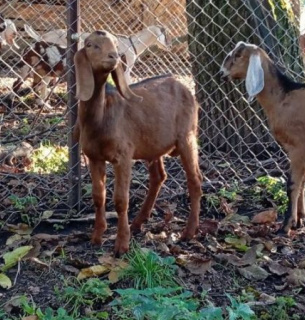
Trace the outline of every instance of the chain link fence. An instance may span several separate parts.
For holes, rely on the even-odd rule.
[[[132,50],[140,44],[145,46],[131,70],[131,81],[135,82],[151,76],[167,73],[172,73],[196,94],[201,104],[199,136],[200,156],[200,166],[207,179],[203,187],[206,192],[212,191],[222,186],[235,182],[246,184],[261,174],[271,173],[280,176],[285,174],[289,164],[287,157],[272,138],[263,114],[247,102],[241,84],[222,85],[217,73],[220,67],[220,62],[235,44],[236,39],[247,41],[255,36],[258,44],[269,37],[272,48],[266,48],[272,52],[277,64],[285,65],[282,56],[290,55],[294,65],[286,65],[289,70],[301,70],[301,52],[294,49],[299,38],[291,39],[292,34],[283,28],[276,39],[271,28],[282,28],[279,19],[288,19],[278,15],[276,25],[270,19],[270,14],[276,15],[276,6],[267,16],[263,6],[252,7],[255,1],[240,1],[252,14],[246,17],[244,9],[234,6],[238,1],[223,2],[231,14],[228,24],[220,25],[211,14],[219,9],[219,4],[212,10],[213,2],[206,0],[206,5],[200,6],[200,1],[162,0],[157,1],[121,0],[98,1],[92,0],[81,0],[80,5],[81,33],[105,29],[115,34],[127,36]],[[66,79],[73,72],[67,68],[60,77],[49,84],[47,98],[49,107],[37,104],[37,93],[32,89],[33,73],[25,81],[17,93],[12,90],[13,84],[19,76],[25,50],[35,41],[26,30],[25,23],[40,36],[50,31],[67,28],[67,16],[72,9],[65,0],[17,1],[1,1],[0,10],[7,30],[16,25],[15,44],[6,44],[4,30],[1,35],[0,85],[1,165],[0,212],[25,212],[27,219],[31,219],[29,212],[34,211],[40,214],[51,210],[59,215],[92,212],[91,181],[85,158],[81,156],[79,165],[76,158],[71,162],[71,139],[73,123],[75,116],[75,101],[67,95],[75,88],[71,82],[67,86]],[[183,196],[186,189],[184,174],[178,159],[166,158],[167,180],[161,192],[157,206]],[[145,164],[137,160],[134,166],[131,188],[131,207],[136,208],[142,201],[147,190],[148,176]],[[171,45],[161,49],[159,36],[147,42],[141,38],[144,29],[152,26],[160,26],[165,28],[166,43]],[[109,165],[107,179],[107,209],[112,210],[113,173]],[[207,29],[198,26],[196,13],[207,15]],[[209,54],[203,64],[202,55],[211,44],[218,46],[213,55]],[[227,46],[218,44],[218,32],[219,28],[226,37]],[[209,81],[197,81],[201,72],[208,72]],[[220,96],[211,102],[213,87],[220,91]],[[292,7],[290,14],[297,20],[301,12]],[[241,19],[248,28],[248,35],[239,27]],[[228,97],[233,93],[237,98],[233,102]],[[201,36],[206,38],[206,44],[200,41]],[[291,75],[297,78],[300,73],[296,72]],[[277,6],[280,1],[270,1]],[[197,50],[188,50],[195,45]],[[224,112],[223,105],[229,106]],[[293,41],[285,41],[286,37]]]

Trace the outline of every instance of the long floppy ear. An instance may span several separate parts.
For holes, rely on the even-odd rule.
[[[255,96],[263,90],[264,86],[264,71],[262,67],[261,59],[259,54],[252,54],[249,59],[249,63],[246,78],[246,89],[249,95],[249,100],[250,102],[253,98]]]
[[[139,96],[134,94],[132,90],[129,87],[126,81],[123,69],[122,64],[120,61],[118,65],[111,73],[112,77],[120,94],[127,100],[133,101],[136,102],[140,102],[144,99],[143,98]]]
[[[92,97],[94,89],[94,78],[92,68],[90,63],[85,52],[84,48],[76,52],[76,53],[74,57],[75,68],[76,74],[76,95],[79,100],[83,101],[87,101]]]

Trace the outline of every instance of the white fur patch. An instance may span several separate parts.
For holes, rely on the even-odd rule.
[[[43,48],[41,45],[40,50],[40,54],[44,54],[45,52],[44,46]]]
[[[61,55],[57,47],[55,46],[51,46],[46,48],[46,52],[48,57],[48,62],[50,66],[54,67],[55,65],[61,61]]]
[[[159,34],[158,40],[162,45],[167,46],[165,34],[164,36],[163,32],[160,36]]]

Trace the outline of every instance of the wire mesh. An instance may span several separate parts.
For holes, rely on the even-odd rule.
[[[160,46],[161,38],[157,37],[147,42],[140,38],[131,38],[129,50],[133,50],[133,42],[147,46],[137,58],[131,72],[131,82],[166,73],[172,73],[198,97],[201,106],[199,132],[200,166],[207,179],[203,186],[205,190],[237,181],[246,183],[258,175],[268,173],[284,176],[289,164],[285,154],[273,139],[262,111],[247,101],[241,84],[224,85],[220,82],[218,72],[222,60],[238,40],[255,41],[266,49],[278,65],[286,66],[292,77],[299,78],[302,72],[301,55],[298,44],[298,37],[285,28],[280,20],[288,17],[277,15],[281,1],[272,1],[274,10],[267,14],[263,1],[231,1],[221,2],[217,1],[175,0],[141,1],[107,0],[103,1],[81,0],[80,5],[81,33],[91,32],[98,29],[105,29],[115,34],[129,37],[141,35],[144,29],[153,25],[165,27],[167,42],[172,44],[165,50]],[[81,194],[77,196],[78,211],[70,204],[71,193],[76,190],[68,183],[72,168],[68,158],[68,141],[74,128],[68,116],[74,109],[68,102],[67,94],[73,87],[65,82],[67,74],[73,71],[68,69],[48,87],[47,101],[49,108],[39,100],[39,91],[31,88],[34,71],[23,83],[18,93],[12,91],[13,84],[20,74],[25,49],[36,41],[25,31],[25,24],[29,26],[40,36],[52,31],[69,28],[66,24],[69,7],[64,0],[26,1],[1,1],[0,11],[6,22],[6,29],[14,22],[17,32],[13,34],[16,44],[6,44],[4,30],[1,35],[0,81],[1,169],[0,210],[13,213],[25,209],[41,213],[50,210],[66,214],[92,211],[91,181],[85,157],[81,157],[80,169]],[[159,204],[185,193],[186,186],[183,172],[178,159],[165,158],[168,178],[159,198]],[[144,162],[137,161],[134,166],[131,188],[131,200],[137,205],[146,195],[148,174]],[[110,165],[107,169],[107,190],[108,208],[111,204],[114,177]],[[297,6],[292,6],[289,14],[297,26],[300,12]],[[22,142],[27,142],[35,150],[27,153],[23,150]],[[207,80],[201,82],[200,77],[204,72]],[[281,57],[288,57],[291,64],[287,64]],[[289,6],[298,2],[283,1]],[[203,16],[205,26],[200,22]],[[233,94],[236,100],[230,99]]]

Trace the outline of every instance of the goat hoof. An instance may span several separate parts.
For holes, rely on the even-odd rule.
[[[285,227],[281,227],[276,233],[278,236],[285,237],[289,237],[290,231],[290,229],[287,231]]]
[[[130,230],[133,235],[134,235],[138,234],[142,232],[142,225],[140,225],[132,223],[130,227]]]
[[[115,245],[114,254],[116,258],[119,258],[129,250],[129,244],[122,245],[117,243]]]
[[[296,227],[297,229],[302,228],[304,227],[304,223],[303,219],[298,219]]]
[[[94,234],[91,238],[91,242],[93,245],[97,245],[101,246],[102,242],[102,238],[99,236],[95,236]]]
[[[184,230],[180,238],[181,241],[188,241],[194,238],[194,237],[196,233],[196,232],[185,230]]]

